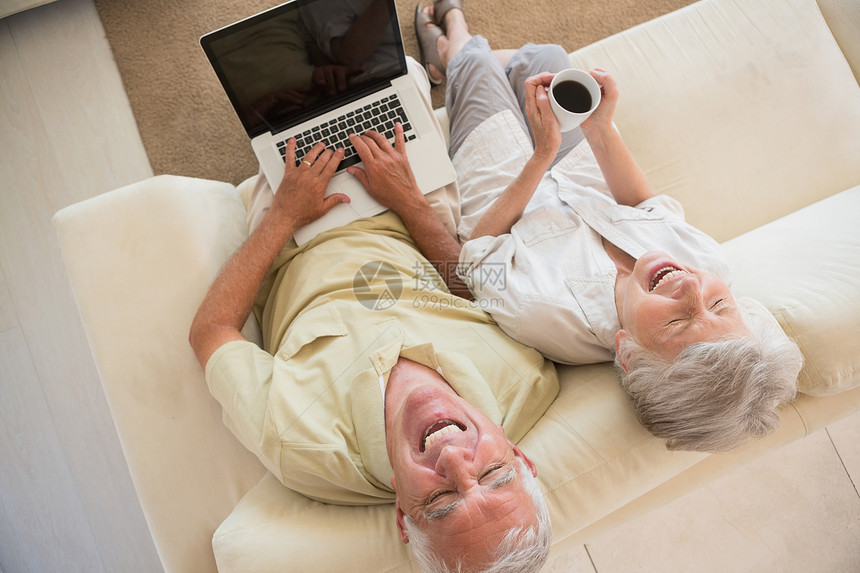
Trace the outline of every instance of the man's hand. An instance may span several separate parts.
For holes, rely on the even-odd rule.
[[[364,169],[353,167],[348,168],[348,172],[355,176],[373,198],[399,216],[425,258],[434,265],[453,294],[469,299],[472,295],[455,273],[460,251],[459,243],[442,224],[435,212],[417,185],[407,157],[402,126],[398,122],[395,126],[395,142],[393,148],[383,135],[370,130],[362,136],[354,135],[350,138],[364,164]]]
[[[280,225],[285,225],[293,232],[299,228],[321,217],[337,204],[350,202],[348,195],[336,193],[326,197],[325,191],[344,155],[344,149],[335,150],[326,149],[322,143],[316,144],[297,167],[295,163],[295,154],[296,140],[292,137],[288,142],[286,150],[286,162],[284,176],[273,199],[273,203],[267,216],[272,218]]]
[[[401,209],[413,204],[416,199],[423,200],[423,195],[418,187],[409,164],[405,148],[405,141],[402,125],[398,122],[395,126],[395,143],[393,147],[382,134],[371,130],[362,135],[351,135],[350,139],[363,163],[365,168],[349,167],[348,172],[357,178],[372,197],[384,206],[401,215]]]

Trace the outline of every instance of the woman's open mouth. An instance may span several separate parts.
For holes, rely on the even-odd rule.
[[[662,285],[667,283],[687,273],[688,272],[673,265],[664,265],[657,270],[652,276],[649,283],[649,292],[654,290]]]

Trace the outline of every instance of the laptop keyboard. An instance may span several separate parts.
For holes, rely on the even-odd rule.
[[[384,135],[392,143],[395,137],[394,124],[399,121],[402,125],[406,142],[415,139],[416,135],[397,96],[393,95],[355,109],[336,118],[296,135],[296,165],[298,165],[315,144],[321,141],[329,148],[344,148],[345,152],[344,158],[338,166],[338,171],[361,161],[348,138],[353,133],[362,134],[369,130],[374,130]],[[286,162],[286,140],[277,144],[283,161]]]

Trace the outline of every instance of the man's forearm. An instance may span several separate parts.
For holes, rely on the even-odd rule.
[[[263,220],[257,229],[231,258],[221,271],[205,297],[192,323],[189,340],[203,368],[218,347],[229,341],[242,339],[241,330],[251,312],[258,292],[276,257],[294,232],[288,225],[277,225],[267,218]]]
[[[287,144],[284,176],[273,199],[273,203],[259,226],[222,269],[203,301],[192,324],[189,340],[201,365],[204,369],[212,354],[221,346],[233,340],[242,340],[241,329],[251,312],[258,292],[277,256],[297,229],[322,216],[336,205],[349,200],[347,196],[336,192],[326,197],[325,192],[344,154],[343,149],[327,150],[322,143],[317,143],[305,157],[300,166],[295,165],[296,138],[291,138]]]
[[[440,274],[452,293],[463,298],[472,299],[472,294],[456,273],[461,247],[456,238],[449,233],[422,194],[414,201],[410,202],[408,206],[399,207],[396,211],[424,256],[431,262]]]
[[[350,138],[364,164],[363,169],[355,166],[348,168],[349,173],[356,177],[372,197],[397,214],[401,219],[421,252],[436,268],[452,293],[465,298],[471,298],[471,293],[457,276],[456,267],[459,261],[460,245],[456,238],[448,232],[417,185],[407,158],[402,125],[398,121],[395,125],[395,143],[393,147],[384,136],[371,130],[362,136],[354,135]]]

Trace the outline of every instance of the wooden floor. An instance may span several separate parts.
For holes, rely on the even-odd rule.
[[[152,175],[92,0],[63,0],[0,21],[0,345],[0,573],[35,572],[155,572],[161,569],[120,450],[65,275],[49,218],[62,207]],[[546,571],[621,572],[860,572],[860,417],[859,413],[598,538],[572,552],[553,557]]]
[[[152,175],[92,0],[63,0],[0,20],[0,304],[0,540],[0,570],[4,572],[156,572],[162,569],[133,489],[67,281],[50,219],[54,212],[67,205]]]

